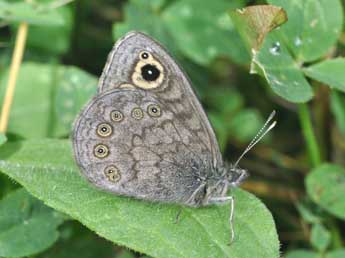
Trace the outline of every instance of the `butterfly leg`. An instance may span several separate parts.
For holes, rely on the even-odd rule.
[[[229,245],[234,241],[235,235],[233,223],[234,216],[235,202],[234,197],[232,196],[225,196],[223,197],[214,197],[209,200],[209,203],[212,204],[221,204],[229,202],[230,204],[230,208],[229,223],[231,232]]]

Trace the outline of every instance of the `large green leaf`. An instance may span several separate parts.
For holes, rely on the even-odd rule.
[[[306,185],[309,196],[319,205],[329,212],[340,218],[345,219],[345,204],[344,200],[345,192],[345,169],[337,165],[331,164],[324,164],[311,171],[311,173],[307,176],[306,181]]]
[[[280,30],[280,35],[284,42],[293,53],[293,55],[298,63],[314,61],[327,53],[335,44],[342,30],[343,16],[341,1],[339,0],[267,0],[271,4],[276,5],[284,8],[288,15],[289,20]]]
[[[23,185],[27,190],[50,206],[71,216],[80,221],[98,234],[114,242],[155,257],[186,257],[191,258],[195,257],[262,258],[277,258],[279,254],[279,243],[272,216],[261,202],[252,195],[240,190],[233,191],[236,199],[235,220],[236,238],[232,245],[228,246],[229,236],[229,226],[228,222],[229,206],[215,206],[197,209],[189,208],[183,208],[179,223],[174,223],[176,215],[181,207],[175,205],[161,204],[156,204],[113,195],[95,189],[79,174],[72,157],[70,142],[61,140],[37,140],[12,143],[7,143],[0,148],[1,157],[0,170]]]
[[[231,8],[242,7],[244,1],[227,1],[223,0],[211,1],[204,1],[201,5],[199,0],[180,0],[175,2],[167,8],[163,14],[163,21],[176,40],[180,50],[188,57],[199,64],[208,65],[216,56],[227,56],[236,62],[241,63],[249,63],[250,59],[247,51],[239,35],[235,30],[230,19],[227,14],[227,10]]]
[[[59,235],[57,228],[64,220],[63,216],[45,205],[29,194],[24,189],[20,189],[14,192],[13,192],[0,201],[0,257],[20,257],[27,256],[38,253],[46,249],[54,243],[58,239]]]
[[[345,93],[345,58],[337,58],[335,59],[326,60],[324,61],[308,67],[304,71],[306,75],[327,85],[332,88],[337,89]]]

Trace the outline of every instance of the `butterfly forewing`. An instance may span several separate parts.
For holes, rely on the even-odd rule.
[[[100,93],[120,87],[124,84],[132,84],[137,87],[133,81],[133,75],[137,71],[136,67],[141,57],[142,53],[146,52],[156,60],[155,65],[159,64],[162,68],[163,79],[159,87],[147,89],[145,90],[155,93],[157,98],[168,106],[174,113],[175,117],[179,116],[180,123],[184,124],[185,128],[206,145],[209,150],[212,154],[212,163],[214,168],[223,167],[223,162],[215,134],[201,105],[196,96],[186,75],[164,47],[148,36],[139,32],[130,32],[116,43],[111,51],[99,82],[98,89]],[[149,63],[149,59],[144,61]]]

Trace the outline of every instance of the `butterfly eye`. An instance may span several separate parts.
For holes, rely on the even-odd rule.
[[[99,144],[95,146],[94,151],[94,155],[99,158],[104,158],[108,156],[109,154],[109,150],[107,146],[102,144]]]
[[[103,124],[99,124],[97,128],[97,134],[102,137],[107,137],[111,135],[112,133],[112,128],[109,124],[105,123],[101,123]]]
[[[149,64],[147,64],[141,68],[141,74],[144,80],[149,81],[156,81],[160,74],[160,72],[156,67],[156,66]]]
[[[150,104],[147,109],[148,114],[153,117],[157,117],[161,116],[161,110],[159,105],[154,104]]]
[[[115,122],[119,122],[123,120],[123,115],[120,111],[116,110],[115,110],[111,112],[110,117],[111,115],[111,120]]]
[[[117,182],[120,181],[121,177],[121,174],[118,168],[112,165],[107,167],[106,167],[104,171],[105,176],[107,177],[109,181],[113,182]]]

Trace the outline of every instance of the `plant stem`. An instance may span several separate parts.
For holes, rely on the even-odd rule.
[[[3,103],[1,115],[0,120],[0,132],[5,133],[7,129],[10,111],[12,103],[17,79],[19,70],[21,64],[25,46],[27,35],[28,27],[28,23],[21,23],[18,29],[16,39],[15,46],[12,58],[8,81],[7,88]]]
[[[307,104],[300,104],[299,109],[299,116],[302,129],[304,137],[306,142],[308,153],[312,163],[313,167],[314,167],[318,166],[321,162],[321,155],[320,151],[312,125],[310,113]]]

